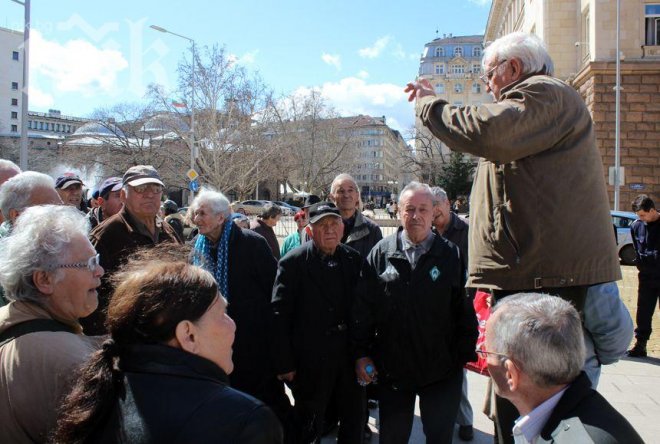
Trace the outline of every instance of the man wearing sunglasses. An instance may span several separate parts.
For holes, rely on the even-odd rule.
[[[122,179],[122,186],[119,197],[124,206],[117,214],[105,220],[90,233],[90,240],[101,257],[101,265],[106,271],[106,276],[111,276],[128,257],[140,248],[151,247],[164,242],[180,243],[179,239],[169,224],[158,217],[164,185],[156,169],[149,165],[137,165],[128,169]],[[113,289],[108,279],[104,279],[102,285],[99,289],[99,308],[90,316],[81,321],[87,335],[98,335],[106,333],[104,325],[106,308]]]
[[[486,360],[496,393],[514,403],[519,415],[512,428],[502,431],[515,439],[516,443],[552,442],[557,443],[643,443],[641,438],[626,419],[619,413],[593,388],[587,375],[581,370],[585,359],[585,347],[580,316],[570,303],[559,298],[544,294],[531,293],[512,295],[498,304],[487,323],[485,349],[476,351]]]

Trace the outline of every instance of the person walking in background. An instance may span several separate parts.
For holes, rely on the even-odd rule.
[[[280,260],[280,247],[274,229],[282,215],[282,210],[278,205],[271,203],[267,203],[258,218],[250,223],[250,229],[257,233],[265,238],[276,260]]]
[[[280,256],[283,257],[286,253],[300,245],[301,245],[301,234],[308,222],[305,211],[299,210],[294,216],[294,221],[297,227],[296,231],[289,234],[284,240],[282,246],[280,250]]]
[[[657,306],[660,307],[660,214],[656,208],[654,201],[648,196],[643,194],[636,197],[632,204],[632,209],[637,215],[639,219],[633,222],[631,226],[631,234],[636,253],[636,265],[638,269],[638,292],[636,321],[637,327],[635,331],[636,342],[633,348],[627,352],[629,357],[647,357],[647,351],[646,346],[652,331],[652,318]]]
[[[99,189],[97,199],[96,199],[98,206],[90,210],[87,216],[90,222],[91,228],[92,230],[103,221],[118,213],[121,209],[123,204],[120,198],[120,191],[122,187],[122,179],[118,177],[110,177],[104,181]]]

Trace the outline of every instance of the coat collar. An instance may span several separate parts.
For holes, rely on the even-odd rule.
[[[559,424],[561,420],[567,417],[575,408],[592,390],[591,383],[585,372],[583,370],[578,377],[570,384],[559,401],[542,430],[540,436],[545,437],[549,437]]]

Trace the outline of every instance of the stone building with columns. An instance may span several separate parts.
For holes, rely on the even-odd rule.
[[[485,44],[511,32],[520,31],[536,34],[544,41],[555,63],[555,75],[573,85],[582,95],[594,119],[598,146],[602,156],[606,176],[615,163],[615,148],[616,24],[617,20],[616,1],[584,0],[493,0],[484,37]],[[620,188],[620,210],[629,210],[631,201],[639,193],[651,194],[656,201],[660,200],[660,0],[620,0],[620,6],[620,98],[620,156],[624,182]],[[614,203],[614,186],[608,185],[611,202]]]

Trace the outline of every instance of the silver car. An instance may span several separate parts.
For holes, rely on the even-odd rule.
[[[617,211],[611,211],[612,221],[617,233],[618,255],[622,264],[625,265],[633,265],[636,255],[632,241],[630,227],[633,222],[638,219],[637,215],[633,212]]]

